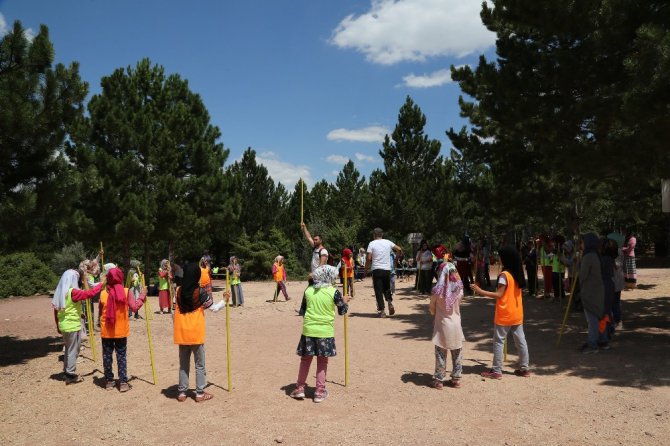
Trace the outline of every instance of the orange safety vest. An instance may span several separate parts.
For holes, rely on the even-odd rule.
[[[523,323],[523,316],[522,293],[517,283],[509,272],[503,270],[507,282],[507,286],[503,295],[496,300],[496,304],[494,321],[496,325],[508,326],[519,325]]]
[[[178,345],[197,345],[204,344],[205,340],[205,323],[204,308],[201,306],[194,311],[184,314],[180,313],[178,304],[174,311],[174,343]],[[177,295],[179,296],[181,292],[181,288],[177,288]],[[194,293],[200,293],[197,288]]]
[[[106,289],[103,289],[100,294],[101,317],[100,320],[100,333],[101,338],[124,338],[129,336],[128,306],[127,304],[128,288],[124,288],[124,292],[126,293],[126,299],[124,303],[116,305],[116,318],[114,324],[107,324],[105,316],[108,298],[108,293]]]
[[[275,282],[280,282],[284,280],[284,267],[283,263],[282,265],[275,264],[276,271],[274,275],[274,278]]]
[[[201,276],[199,282],[199,286],[201,287],[205,287],[210,284],[211,284],[211,279],[210,275],[209,268],[204,268],[200,268],[201,272]]]

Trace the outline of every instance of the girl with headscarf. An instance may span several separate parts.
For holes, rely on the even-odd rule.
[[[232,294],[233,306],[244,306],[244,298],[242,289],[241,284],[241,267],[236,256],[231,256],[229,260],[229,264],[228,268],[230,276],[231,294]]]
[[[353,253],[350,248],[345,248],[342,252],[341,256],[341,260],[339,266],[339,270],[340,282],[344,287],[344,279],[345,269],[346,267],[347,287],[347,295],[353,298],[354,286],[354,273],[355,263],[353,257]]]
[[[159,283],[158,287],[159,307],[161,314],[171,312],[170,295],[170,282],[172,279],[172,274],[169,261],[167,259],[163,259],[160,264],[160,267],[158,273]]]
[[[275,301],[280,291],[281,291],[286,301],[291,300],[287,293],[285,284],[286,280],[286,269],[284,265],[284,256],[278,255],[275,259],[272,269],[273,278],[276,284],[275,293]]]
[[[80,350],[82,322],[82,301],[92,298],[100,291],[102,284],[84,291],[79,288],[79,273],[73,269],[69,269],[62,274],[52,299],[52,304],[57,331],[63,336],[65,346],[63,371],[66,384],[76,383],[83,380],[76,373],[76,363]]]
[[[462,371],[462,352],[464,337],[461,325],[460,305],[463,295],[463,285],[454,264],[450,262],[443,262],[438,269],[438,281],[432,290],[429,308],[430,312],[434,317],[433,335],[432,340],[435,346],[435,371],[433,385],[436,389],[442,389],[446,375],[446,360],[448,352],[451,352],[452,366],[451,380],[446,383],[449,387],[459,388]]]
[[[583,307],[588,328],[587,341],[581,348],[583,353],[598,353],[598,342],[604,342],[606,339],[599,334],[599,321],[604,316],[605,296],[605,291],[602,272],[602,264],[600,256],[600,241],[598,237],[595,233],[587,233],[582,236],[583,256],[580,266],[579,277],[581,302]]]
[[[115,387],[114,373],[112,368],[114,350],[116,354],[119,382],[118,386],[120,393],[130,390],[127,374],[127,338],[130,332],[128,315],[130,310],[136,313],[142,306],[146,298],[146,289],[144,287],[138,298],[130,289],[124,287],[124,275],[122,270],[117,267],[113,267],[106,272],[106,285],[100,294],[101,329],[100,333],[102,341],[103,357],[103,367],[106,380],[105,389],[110,390]]]
[[[493,364],[491,370],[480,374],[484,377],[492,379],[502,379],[503,354],[504,343],[508,333],[512,333],[515,345],[519,356],[518,361],[519,368],[514,371],[515,376],[529,377],[529,355],[523,327],[523,310],[521,284],[524,279],[520,255],[513,246],[505,246],[498,251],[503,270],[497,280],[497,289],[493,292],[483,290],[476,284],[472,284],[472,289],[476,294],[496,299],[494,322],[494,351]]]
[[[190,358],[192,353],[194,358],[196,375],[196,389],[195,402],[201,402],[211,400],[214,396],[204,391],[206,385],[205,352],[204,344],[205,340],[205,323],[204,308],[217,313],[223,307],[230,296],[226,291],[223,299],[217,304],[213,304],[213,296],[200,286],[201,269],[197,263],[188,263],[184,268],[183,282],[176,292],[176,304],[174,308],[173,338],[175,344],[179,345],[179,380],[177,401],[181,402],[185,401],[189,383]]]
[[[292,398],[304,400],[306,381],[313,357],[317,356],[316,387],[313,401],[318,404],[327,398],[326,381],[328,358],[336,355],[336,350],[334,334],[334,313],[337,308],[338,314],[343,315],[348,311],[347,301],[334,285],[338,277],[338,272],[335,267],[328,265],[321,265],[313,270],[312,275],[313,283],[305,291],[299,314],[304,317],[302,334],[296,352],[301,358],[296,387],[290,394]]]

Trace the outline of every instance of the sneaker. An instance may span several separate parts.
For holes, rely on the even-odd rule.
[[[598,353],[598,349],[597,347],[593,348],[588,345],[589,344],[585,344],[580,348],[581,353],[586,354],[591,354]]]
[[[443,382],[437,379],[435,379],[431,384],[432,387],[439,390],[443,389],[443,385],[444,386]]]
[[[313,398],[314,403],[320,403],[324,401],[328,396],[329,394],[327,390],[325,388],[323,391],[319,393],[320,392],[315,393],[314,400]]]
[[[454,379],[452,378],[451,380],[447,381],[446,385],[451,388],[457,389],[461,387],[460,379]]]
[[[108,380],[105,384],[105,388],[106,390],[110,390],[114,388],[115,386],[115,381],[113,380]]]
[[[527,370],[522,369],[518,369],[514,371],[514,375],[527,378],[531,376],[531,373]]]
[[[482,372],[481,375],[482,377],[486,378],[499,380],[502,379],[502,373],[495,372],[496,371],[492,370],[492,369],[486,372]]]
[[[305,396],[304,387],[296,387],[296,389],[295,389],[291,392],[290,397],[295,399],[299,399],[301,400],[305,398]]]
[[[76,374],[72,375],[66,373],[65,380],[66,385],[74,384],[79,383],[83,381],[83,379],[81,376],[77,375]]]
[[[388,304],[389,314],[391,316],[393,316],[395,314],[395,310],[393,304],[389,302]]]
[[[130,386],[127,382],[121,382],[119,386],[119,392],[125,393],[125,392],[129,391],[131,387]]]
[[[386,315],[385,311],[381,310],[383,311],[378,311],[377,313],[377,317],[380,318],[385,318],[386,316]]]

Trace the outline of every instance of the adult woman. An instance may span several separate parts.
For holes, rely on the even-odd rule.
[[[636,288],[636,263],[635,256],[636,238],[633,232],[630,229],[627,234],[625,244],[623,248],[624,262],[624,270],[625,290],[630,290]]]
[[[432,287],[432,279],[433,255],[429,247],[427,240],[422,240],[416,256],[417,268],[417,288],[421,294],[430,294]]]

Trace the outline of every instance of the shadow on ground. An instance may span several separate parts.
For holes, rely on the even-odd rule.
[[[624,328],[615,334],[610,344],[612,349],[593,355],[584,355],[578,351],[586,339],[586,322],[583,312],[570,312],[559,346],[557,345],[558,336],[565,313],[565,304],[524,297],[524,329],[529,347],[532,372],[537,375],[565,374],[586,379],[597,379],[604,385],[649,389],[662,386],[670,386],[670,324],[670,296],[633,299],[625,295],[622,303]],[[461,305],[462,327],[468,344],[464,352],[464,373],[478,373],[489,367],[492,356],[492,341],[494,306],[494,299],[465,297]],[[413,303],[408,299],[412,314],[395,314],[394,319],[403,323],[403,329],[389,335],[402,339],[423,340],[430,342],[432,337],[433,317],[428,313],[428,302]],[[426,385],[426,373],[408,372],[402,376],[403,381]],[[508,341],[509,360],[505,368],[515,368],[516,350],[511,336]],[[474,355],[468,349],[491,354],[485,365],[469,359]]]
[[[20,364],[24,364],[33,359],[46,356],[52,352],[62,351],[63,346],[61,336],[50,336],[39,338],[25,339],[21,339],[11,336],[0,336],[0,367]]]

